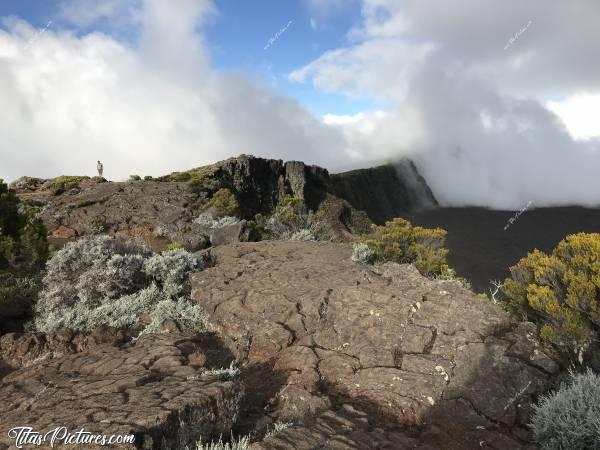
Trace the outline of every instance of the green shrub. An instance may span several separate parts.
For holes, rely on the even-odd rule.
[[[587,450],[600,448],[600,377],[589,370],[585,373],[576,375],[571,372],[571,378],[568,384],[563,383],[558,391],[550,395],[543,397],[539,403],[533,407],[533,412],[531,426],[533,430],[535,440],[543,449],[552,450]]]
[[[38,272],[28,275],[16,274],[9,272],[0,272],[0,319],[19,318],[26,317],[30,315],[33,305],[41,288],[41,276]]]
[[[239,217],[240,213],[239,204],[235,195],[227,188],[222,188],[215,192],[209,201],[205,205],[204,211],[209,210],[214,212],[214,216],[216,219],[228,216],[234,216]]]
[[[502,291],[509,309],[538,324],[541,338],[566,354],[579,354],[580,363],[582,351],[597,338],[600,324],[600,234],[581,233],[567,236],[549,255],[535,249],[510,269],[511,277],[505,280]]]
[[[184,182],[190,180],[191,176],[192,175],[188,172],[174,172],[167,177],[169,177],[169,181],[178,182]]]
[[[144,180],[147,181],[152,181],[153,179],[153,177],[148,175],[146,176],[144,176]]]
[[[161,253],[176,250],[182,249],[184,247],[179,243],[175,242],[167,245],[161,250]]]
[[[429,229],[418,227],[413,227],[411,223],[401,218],[396,218],[382,226],[373,225],[371,234],[360,239],[359,243],[365,244],[373,253],[373,262],[380,262],[390,261],[400,263],[413,263],[418,270],[425,276],[432,276],[442,273],[443,269],[447,267],[446,260],[448,250],[443,248],[447,232],[441,228]]]
[[[216,181],[212,179],[207,176],[196,174],[192,174],[187,182],[187,186],[190,191],[197,194],[205,191],[209,191],[215,189]]]
[[[61,176],[50,180],[48,187],[53,195],[58,195],[70,190],[71,189],[78,188],[82,180],[89,179],[89,176]]]
[[[8,187],[0,178],[0,270],[32,271],[42,267],[48,255],[48,249],[46,237],[47,233],[42,221],[35,216],[36,209],[21,204],[14,191]]]
[[[130,175],[130,180],[133,181],[140,181],[141,179],[142,178],[138,175]]]

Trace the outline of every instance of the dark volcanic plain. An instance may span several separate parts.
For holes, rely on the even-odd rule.
[[[470,280],[475,292],[488,292],[489,280],[497,279],[501,280],[510,274],[508,268],[535,248],[549,253],[566,235],[581,232],[600,232],[600,209],[593,209],[577,207],[551,207],[527,210],[520,215],[513,224],[504,230],[510,218],[515,216],[518,211],[500,211],[481,208],[441,208],[412,213],[407,218],[416,225],[427,227],[441,227],[448,231],[446,245],[450,252],[448,257],[449,265],[457,270],[458,274]]]

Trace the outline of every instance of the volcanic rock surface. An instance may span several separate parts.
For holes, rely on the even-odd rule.
[[[263,242],[236,244],[210,249],[215,266],[193,275],[193,298],[205,308],[217,333],[225,337],[233,354],[245,364],[244,379],[247,394],[237,429],[241,432],[257,431],[275,421],[291,421],[296,425],[253,446],[260,449],[409,449],[508,449],[533,448],[527,427],[532,398],[544,391],[557,366],[534,342],[532,324],[513,324],[501,308],[452,282],[426,280],[410,265],[387,264],[379,267],[367,267],[351,262],[349,245],[311,242]]]
[[[218,352],[215,360],[216,340],[206,336],[194,338],[175,335],[154,335],[140,338],[136,343],[119,347],[108,344],[93,345],[80,352],[60,354],[46,354],[36,360],[30,360],[21,368],[6,375],[0,382],[0,397],[3,401],[0,416],[0,449],[15,445],[14,439],[9,439],[8,432],[12,427],[29,426],[36,431],[45,432],[64,425],[72,433],[82,428],[100,434],[134,434],[137,448],[159,448],[163,442],[173,448],[177,440],[202,438],[206,440],[228,433],[239,413],[243,389],[241,382],[211,376],[205,369],[223,365],[228,354],[224,351]],[[17,357],[29,337],[12,335],[3,339],[3,356],[14,362],[25,362]],[[33,356],[44,347],[43,337],[30,344]],[[76,350],[67,345],[64,349],[72,351]]]

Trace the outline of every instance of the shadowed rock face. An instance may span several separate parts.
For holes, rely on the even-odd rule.
[[[0,383],[0,396],[3,408],[0,417],[0,449],[16,443],[8,437],[8,429],[19,426],[29,426],[42,433],[63,425],[73,433],[81,428],[100,434],[134,434],[137,448],[145,441],[147,448],[160,448],[163,437],[167,444],[173,446],[178,439],[202,437],[204,441],[228,433],[237,417],[244,387],[237,381],[215,379],[202,374],[204,368],[211,366],[211,352],[217,350],[214,339],[194,338],[173,335],[141,337],[135,345],[117,347],[105,343],[90,347],[79,353],[63,354],[49,354],[5,376]],[[5,342],[2,349],[11,354],[12,346]],[[227,353],[221,348],[221,359]],[[18,344],[19,338],[10,341]],[[93,448],[89,445],[78,448]]]
[[[343,173],[331,175],[332,192],[347,201],[355,208],[366,212],[375,223],[381,224],[395,217],[403,216],[410,212],[432,208],[437,206],[437,202],[425,180],[421,176],[412,162],[408,160],[403,160],[393,165],[389,164],[373,168],[355,170]]]
[[[222,246],[210,251],[217,265],[193,276],[193,298],[204,307],[218,332],[232,341],[231,351],[249,367],[262,366],[260,376],[246,378],[246,391],[254,393],[243,409],[239,430],[246,432],[275,420],[293,420],[297,425],[256,445],[260,449],[372,448],[467,449],[489,446],[502,449],[527,448],[530,437],[527,428],[532,397],[543,391],[557,367],[535,344],[531,324],[514,324],[499,307],[452,282],[431,281],[422,277],[412,266],[392,264],[368,268],[351,262],[349,245],[327,243],[263,242]],[[259,386],[271,386],[262,396]]]

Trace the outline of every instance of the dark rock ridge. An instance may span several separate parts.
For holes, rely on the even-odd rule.
[[[193,251],[211,246],[211,232],[194,223],[205,202],[220,188],[228,188],[237,196],[244,219],[252,219],[256,213],[269,214],[285,195],[301,196],[310,210],[323,210],[334,229],[342,235],[364,225],[357,211],[365,211],[373,221],[380,222],[436,203],[428,187],[411,162],[405,160],[396,168],[390,165],[332,175],[325,169],[295,161],[272,160],[243,155],[211,165],[146,181],[108,182],[98,177],[83,179],[58,196],[52,189],[52,181],[25,177],[11,184],[21,197],[42,208],[41,216],[52,238],[60,241],[98,232],[144,238],[150,246],[157,248],[176,241]],[[237,234],[243,238],[249,235],[246,229]]]
[[[193,275],[193,298],[205,308],[216,331],[232,343],[231,352],[248,367],[262,367],[256,374],[250,370],[245,378],[247,397],[242,410],[241,432],[256,431],[273,421],[292,421],[296,425],[256,446],[261,449],[471,449],[490,448],[512,450],[532,447],[527,426],[532,400],[547,388],[550,377],[559,368],[534,341],[535,327],[528,323],[515,324],[499,306],[479,297],[454,282],[429,280],[421,276],[413,266],[392,264],[368,268],[351,262],[349,245],[318,242],[261,242],[230,245],[210,249],[216,266]]]
[[[428,209],[437,206],[437,202],[432,192],[412,161],[408,160],[402,160],[394,164],[389,164],[367,169],[360,169],[338,174],[331,175],[331,192],[337,196],[346,200],[355,208],[366,212],[369,218],[380,225],[391,218],[403,216],[410,212]]]

